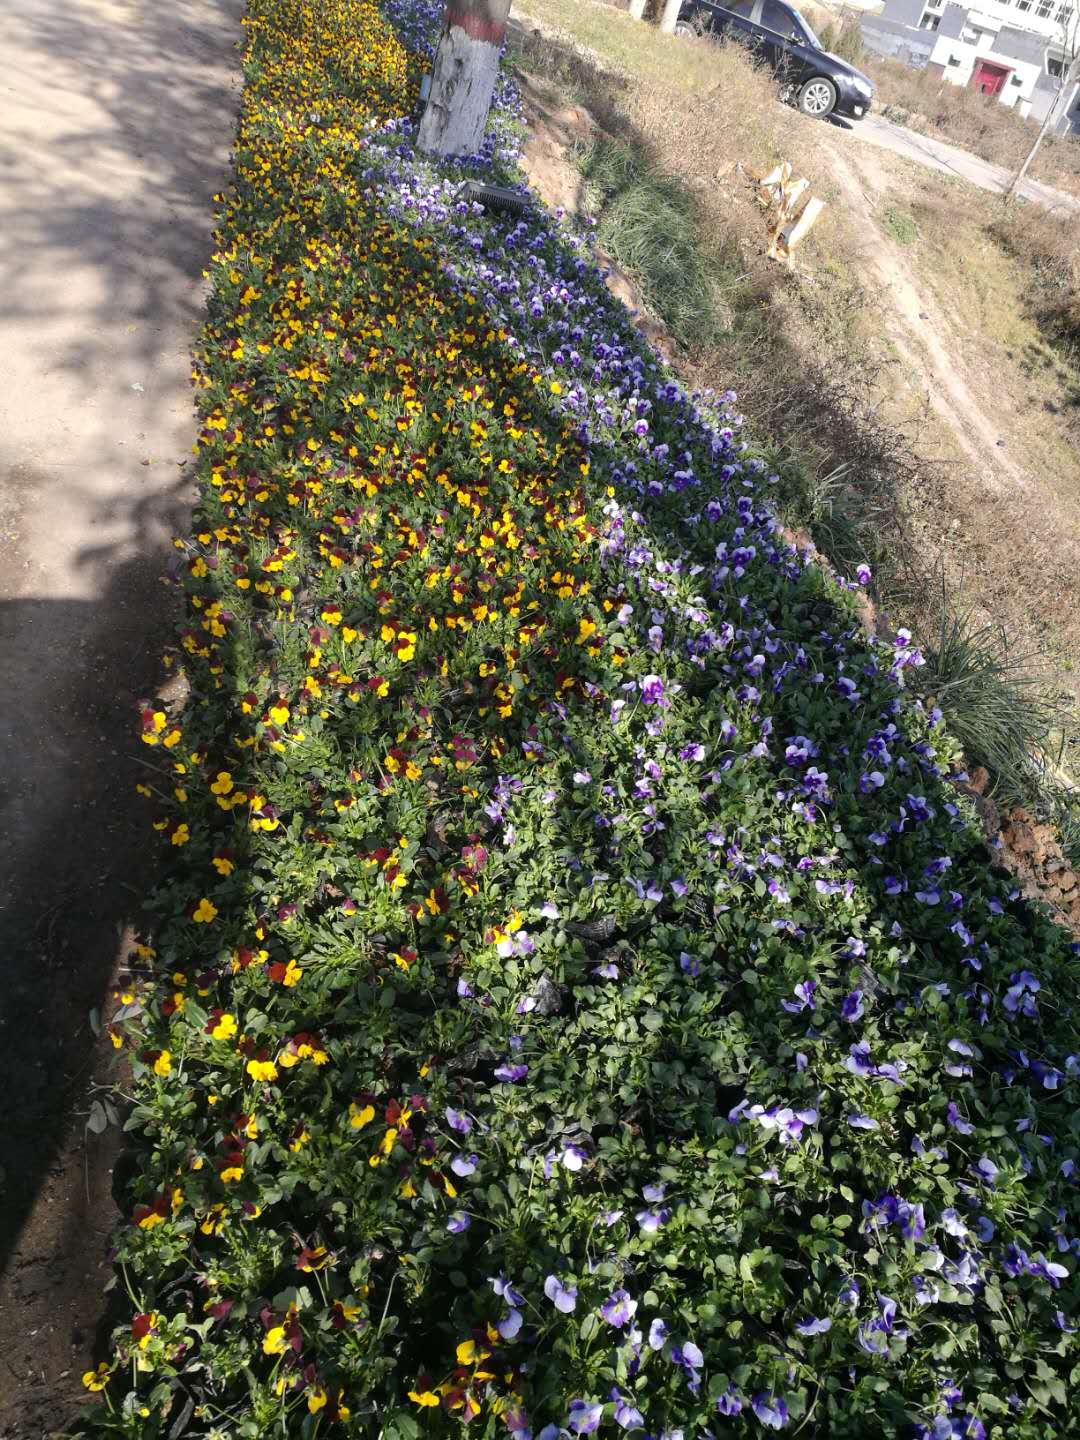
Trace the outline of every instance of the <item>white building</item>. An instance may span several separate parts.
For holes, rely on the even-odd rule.
[[[1079,86],[1066,78],[1074,58],[1080,51],[1080,0],[979,0],[975,9],[951,0],[887,0],[878,25],[867,16],[861,23],[867,45],[884,53],[901,54],[955,84],[970,86],[1039,121],[1054,106],[1054,130],[1080,130]]]

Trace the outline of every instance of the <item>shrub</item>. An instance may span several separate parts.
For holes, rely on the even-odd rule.
[[[731,397],[689,397],[641,342],[602,285],[585,242],[542,215],[491,217],[458,196],[463,174],[514,179],[514,93],[504,86],[484,153],[456,167],[433,167],[413,153],[411,113],[437,10],[396,0],[396,36],[369,0],[253,0],[234,183],[224,202],[196,376],[201,487],[191,535],[178,544],[186,611],[175,658],[191,684],[186,708],[143,707],[149,797],[169,863],[150,904],[154,922],[108,1024],[131,1064],[133,1163],[115,1253],[131,1313],[87,1386],[103,1396],[88,1430],[141,1437],[301,1435],[530,1435],[798,1430],[841,1437],[1062,1433],[1075,1351],[1070,1265],[1076,1244],[1075,955],[1064,936],[983,867],[975,833],[945,777],[958,757],[937,713],[904,700],[915,649],[864,641],[847,594],[780,540],[766,472],[741,440]]]
[[[867,62],[868,54],[862,38],[861,29],[857,18],[845,18],[841,20],[829,20],[816,32],[825,50],[838,56],[859,68],[863,68]]]

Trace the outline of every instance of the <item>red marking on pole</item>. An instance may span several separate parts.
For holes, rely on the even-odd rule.
[[[506,27],[505,22],[496,23],[474,10],[461,11],[454,8],[448,8],[446,18],[447,28],[457,28],[462,30],[473,40],[486,42],[500,47],[504,43]]]

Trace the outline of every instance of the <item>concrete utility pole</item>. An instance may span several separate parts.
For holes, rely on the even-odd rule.
[[[632,19],[639,20],[643,20],[647,0],[630,0],[629,13]]]
[[[1075,29],[1069,47],[1070,63],[1059,85],[1058,90],[1027,155],[1005,193],[1006,204],[1014,198],[1032,163],[1050,125],[1055,116],[1062,97],[1071,90],[1077,79],[1080,68],[1080,59],[1077,55],[1077,37]]]
[[[1005,200],[1008,201],[1014,198],[1041,144],[1047,130],[1055,113],[1060,95],[1060,91],[1048,110],[1037,135],[1027,155],[1005,193]]]
[[[418,147],[427,153],[448,156],[474,153],[480,148],[498,72],[499,56],[504,40],[511,0],[447,0],[441,36],[436,54],[428,98],[419,128]]]
[[[679,19],[682,0],[666,0],[660,26],[661,33],[673,34]]]

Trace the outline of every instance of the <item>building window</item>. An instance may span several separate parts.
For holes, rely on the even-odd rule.
[[[920,28],[929,31],[936,31],[940,24],[940,16],[927,11],[923,16],[920,22]]]
[[[961,62],[959,58],[954,55],[949,55],[947,63],[950,66],[959,66]]]
[[[1017,8],[1021,11],[1026,11],[1031,10],[1032,0],[1017,0]]]
[[[1020,87],[1023,82],[1020,76],[1014,74],[1011,78],[1010,83],[1014,86]]]
[[[1053,0],[1038,0],[1036,11],[1037,17],[1046,19],[1050,17],[1053,9]]]
[[[1060,5],[1056,14],[1056,23],[1062,26],[1068,26],[1072,13],[1070,5]]]

